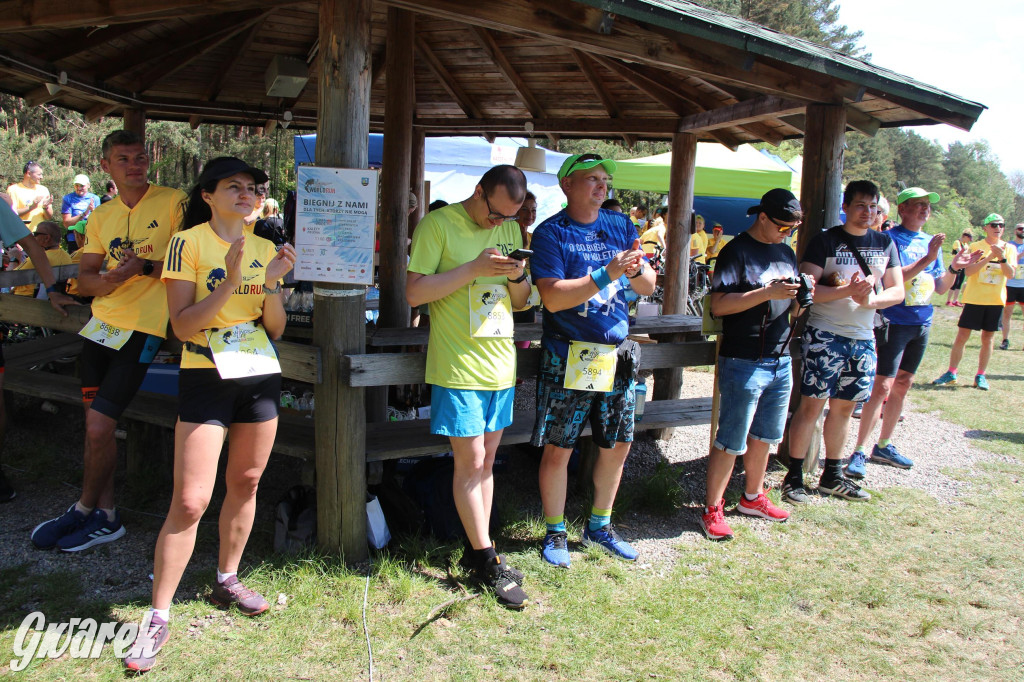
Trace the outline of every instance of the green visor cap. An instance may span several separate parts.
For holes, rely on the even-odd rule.
[[[911,199],[919,198],[927,196],[932,204],[939,202],[940,198],[939,194],[933,192],[929,192],[919,187],[911,187],[900,192],[897,197],[896,203],[897,205],[901,204],[905,201]]]
[[[580,170],[587,170],[602,164],[609,174],[613,174],[616,171],[617,165],[615,161],[611,159],[604,159],[598,154],[589,153],[573,155],[565,159],[557,174],[558,179],[560,180],[573,172]]]
[[[86,221],[83,220],[76,223],[68,228],[69,230],[77,232],[84,235],[86,228]]]
[[[1004,219],[1000,214],[990,213],[984,220],[982,224],[987,225],[993,223],[1005,223]]]

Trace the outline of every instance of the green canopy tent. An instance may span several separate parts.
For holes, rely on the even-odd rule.
[[[741,145],[735,153],[716,143],[698,143],[697,150],[694,194],[701,197],[759,198],[771,188],[791,186],[793,172],[748,145]],[[671,152],[658,155],[630,160],[617,161],[617,169],[613,176],[612,187],[622,190],[637,190],[668,193],[670,188]]]

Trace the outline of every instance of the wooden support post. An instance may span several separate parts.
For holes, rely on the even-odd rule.
[[[415,228],[419,221],[427,212],[429,201],[429,195],[425,190],[424,184],[425,172],[425,133],[420,129],[414,129],[412,137],[410,172],[410,189],[416,195],[418,202],[418,207],[408,218],[408,235],[411,237]]]
[[[124,129],[137,134],[141,139],[145,140],[145,123],[146,119],[144,109],[125,109],[123,112],[123,125]]]
[[[410,319],[409,307],[405,297],[408,223],[408,196],[410,189],[410,166],[412,150],[412,129],[414,98],[414,41],[406,39],[416,34],[414,13],[389,6],[387,13],[387,35],[396,38],[389,41],[386,52],[386,86],[380,205],[380,256],[379,279],[381,283],[379,327],[408,327]]]
[[[365,353],[365,287],[352,285],[318,284],[314,288],[313,340],[322,352],[323,381],[315,386],[315,412],[318,545],[327,551],[340,552],[349,563],[367,558],[366,510],[365,410],[363,389],[345,385],[339,361],[343,355]],[[367,168],[371,66],[370,20],[372,0],[319,0],[319,34],[320,56],[316,156],[318,165]]]
[[[664,280],[663,314],[685,314],[688,292],[688,279],[690,256],[690,226],[692,222],[697,136],[691,133],[674,133],[672,140],[672,154],[665,260],[667,267]],[[670,400],[680,398],[684,371],[680,368],[654,370],[654,400]],[[673,429],[667,428],[653,431],[656,438],[666,440],[672,436]],[[665,341],[683,340],[672,336],[659,339]]]
[[[813,104],[807,106],[803,169],[801,184],[801,201],[804,217],[798,233],[796,249],[799,262],[810,241],[822,231],[839,224],[842,192],[843,152],[845,137],[846,111],[843,105]],[[794,387],[790,402],[790,411],[795,413],[800,399],[801,354],[800,349],[803,321],[801,321],[790,346],[793,359]],[[821,440],[821,422],[819,418],[808,453],[797,453],[805,458],[804,467],[816,466]],[[789,430],[779,448],[779,457],[788,458]]]

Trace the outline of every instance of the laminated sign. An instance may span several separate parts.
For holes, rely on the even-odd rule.
[[[935,290],[934,278],[928,273],[921,273],[910,280],[905,282],[905,305],[910,306],[919,306],[929,304],[932,296]]]
[[[486,338],[512,338],[514,329],[510,297],[507,287],[502,285],[471,284],[469,290],[470,336]]]
[[[616,346],[570,340],[564,384],[565,389],[610,392],[613,388],[616,365]]]
[[[253,322],[246,322],[232,327],[210,330],[206,333],[215,364],[222,379],[230,379],[269,374],[280,373],[281,370],[277,355],[264,329]]]
[[[79,333],[79,335],[84,337],[106,347],[118,350],[122,348],[131,336],[134,330],[129,329],[125,329],[103,322],[93,316]]]

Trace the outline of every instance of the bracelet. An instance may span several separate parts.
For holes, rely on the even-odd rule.
[[[48,286],[45,289],[45,290],[47,294],[54,293],[60,293],[55,283],[54,285]]]
[[[278,282],[275,287],[270,287],[265,284],[262,291],[266,294],[280,294],[282,289],[282,283]]]
[[[599,289],[602,290],[611,285],[612,281],[609,275],[608,275],[605,266],[591,272],[590,276]]]
[[[637,272],[633,276],[629,276],[628,279],[635,279],[641,276],[645,271],[645,263],[641,261],[641,265]]]
[[[522,275],[519,278],[515,279],[511,279],[507,278],[508,282],[513,284],[522,282],[527,279],[527,275],[525,271],[524,271]]]
[[[948,267],[948,272],[949,272],[954,275],[959,274],[963,271],[961,270],[957,270],[952,267],[952,265],[951,265],[949,266]]]

